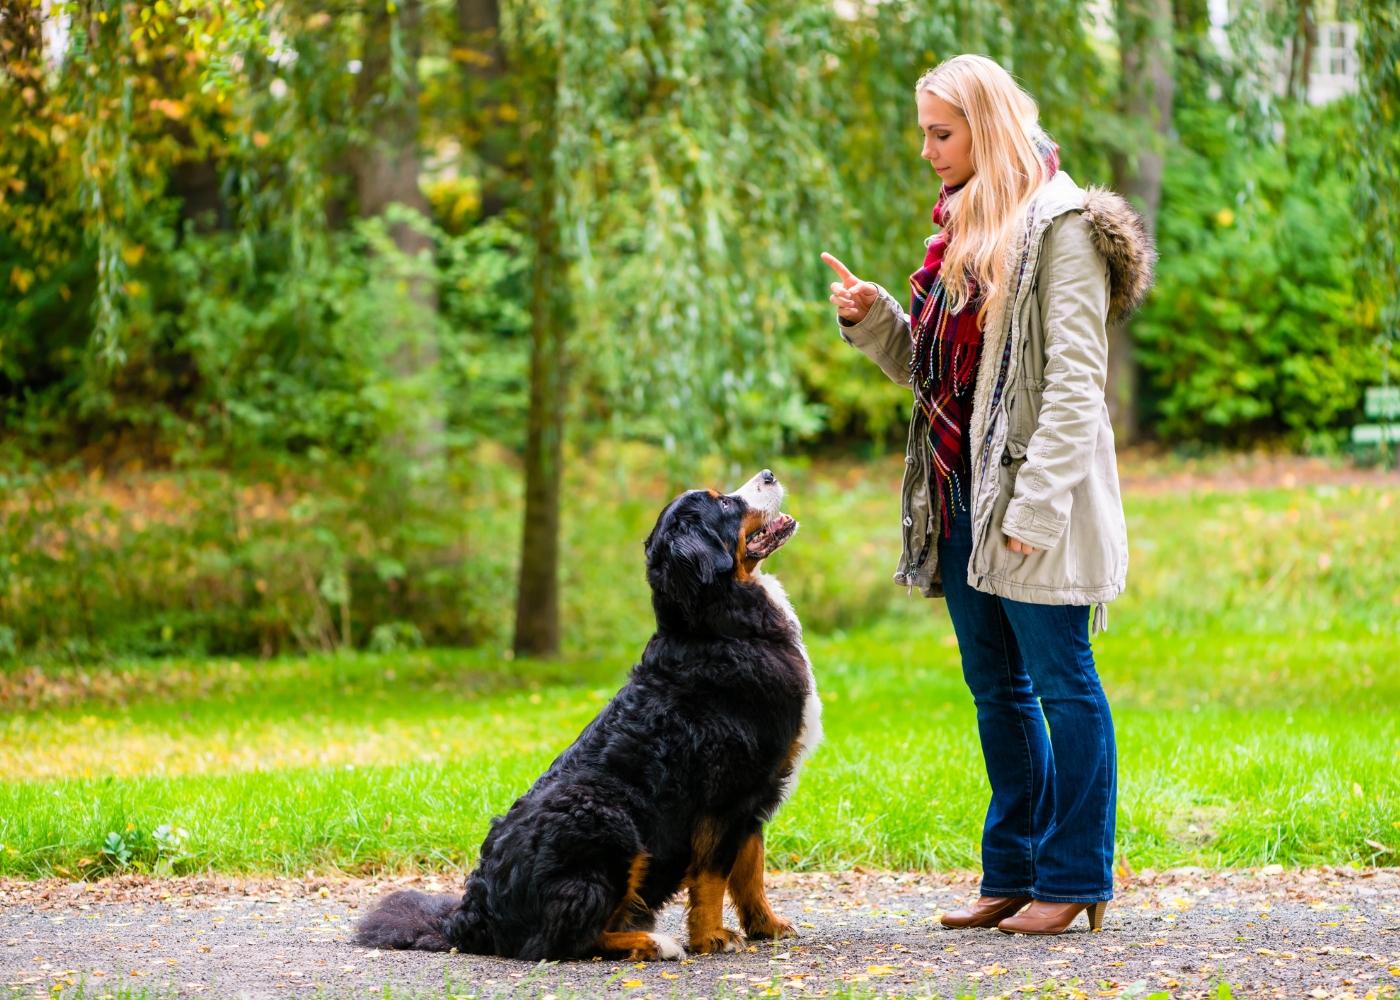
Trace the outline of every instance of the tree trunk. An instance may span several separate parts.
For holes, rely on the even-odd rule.
[[[470,75],[486,79],[498,77],[505,67],[504,52],[500,38],[500,14],[497,0],[457,0],[458,27],[464,47],[469,51],[469,57],[462,59],[463,69]]]
[[[551,656],[557,654],[560,642],[558,573],[563,419],[567,402],[567,332],[571,314],[567,267],[562,251],[556,205],[552,141],[539,142],[533,172],[536,182],[535,257],[533,266],[530,389],[527,432],[525,506],[514,646],[517,656]],[[552,136],[552,100],[547,115],[541,115],[542,132]]]
[[[1292,44],[1287,91],[1289,99],[1295,102],[1304,103],[1308,100],[1312,58],[1316,47],[1317,33],[1312,0],[1298,0],[1296,24]]]
[[[571,311],[567,264],[562,248],[557,205],[559,194],[554,167],[554,117],[557,64],[552,53],[535,51],[521,60],[526,92],[517,103],[530,108],[538,129],[527,139],[526,162],[533,189],[529,204],[533,214],[534,257],[531,292],[530,391],[527,422],[525,503],[513,649],[518,656],[556,656],[560,647],[559,585],[558,581],[563,429],[567,400],[567,350]],[[463,70],[462,86],[468,137],[482,165],[497,172],[507,169],[507,152],[518,147],[520,136],[515,126],[507,138],[495,113],[505,95],[501,90],[506,58],[500,36],[499,0],[456,0],[460,48],[453,51]],[[500,211],[483,176],[483,213]]]
[[[1173,12],[1171,0],[1118,0],[1117,17],[1121,64],[1121,107],[1129,122],[1137,127],[1132,131],[1144,138],[1133,155],[1121,151],[1113,157],[1115,187],[1141,210],[1149,230],[1155,237],[1157,213],[1160,206],[1165,147],[1171,130],[1174,87]],[[1116,439],[1131,444],[1138,436],[1137,375],[1129,320],[1109,326],[1109,369],[1107,375],[1106,395]]]
[[[380,216],[390,203],[398,203],[427,215],[431,209],[418,184],[420,166],[418,144],[419,129],[417,63],[421,53],[421,0],[403,0],[393,14],[386,3],[370,4],[366,16],[362,65],[356,85],[356,100],[369,138],[353,152],[352,166],[361,217]],[[401,224],[391,230],[396,243],[405,253],[416,253],[431,246],[430,239]],[[396,61],[394,34],[398,36],[399,57]]]
[[[421,0],[400,0],[398,5],[379,2],[367,6],[364,23],[362,65],[356,84],[355,100],[366,135],[365,141],[351,150],[349,159],[361,218],[382,216],[391,204],[399,204],[431,218],[431,208],[419,185],[420,162],[417,65],[422,49]],[[438,345],[429,318],[437,312],[437,292],[432,280],[416,276],[408,282],[408,295],[416,307],[395,321],[398,346],[388,359],[394,373],[411,379],[431,370],[438,361]],[[429,398],[389,443],[392,451],[401,447],[418,459],[429,459],[438,452],[444,427],[441,401],[434,387],[428,387]],[[432,249],[432,237],[401,221],[387,228],[398,250],[411,257]]]

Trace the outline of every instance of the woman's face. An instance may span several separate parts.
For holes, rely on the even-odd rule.
[[[944,184],[955,187],[966,183],[975,173],[972,161],[972,138],[969,122],[945,101],[933,93],[921,90],[916,94],[919,124],[924,135],[922,157],[928,160]]]

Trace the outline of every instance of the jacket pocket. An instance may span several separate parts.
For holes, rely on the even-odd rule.
[[[1021,459],[1025,457],[1029,441],[1037,427],[1045,386],[1044,379],[1021,378],[1008,400],[1009,420],[1007,442],[1007,448],[1013,459]]]
[[[1046,365],[1045,346],[1045,328],[1043,320],[1042,287],[1038,277],[1033,290],[1027,301],[1023,322],[1024,335],[1020,349],[1018,366],[1007,394],[1008,425],[1007,446],[1013,458],[1024,458],[1030,440],[1038,426],[1045,385],[1044,377]]]

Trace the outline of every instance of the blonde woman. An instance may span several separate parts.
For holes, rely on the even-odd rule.
[[[1111,898],[1116,799],[1116,754],[1112,716],[1094,667],[1090,636],[1106,625],[1106,603],[1123,591],[1127,567],[1127,539],[1104,387],[1107,368],[1107,325],[1131,312],[1150,286],[1153,251],[1140,218],[1121,198],[1103,189],[1080,189],[1059,167],[1057,149],[1039,127],[1037,106],[995,61],[965,54],[946,61],[917,81],[916,96],[923,151],[942,183],[923,266],[912,276],[909,314],[882,287],[859,279],[829,253],[822,256],[841,278],[830,286],[843,337],[914,394],[903,494],[903,552],[894,580],[929,597],[945,596],[975,705],[991,794],[983,832],[981,898],[941,918],[949,927],[992,927],[1027,934],[1061,934],[1083,910],[1096,929]]]

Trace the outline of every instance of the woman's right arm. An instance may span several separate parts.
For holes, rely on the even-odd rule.
[[[844,340],[858,349],[876,363],[889,378],[897,384],[908,387],[911,376],[909,366],[912,350],[908,317],[902,308],[888,292],[878,285],[858,279],[836,258],[824,253],[821,257],[841,276],[841,281],[831,283],[831,300],[838,310],[839,332]]]

